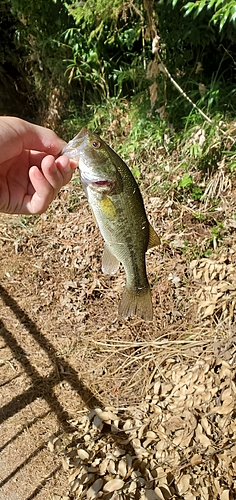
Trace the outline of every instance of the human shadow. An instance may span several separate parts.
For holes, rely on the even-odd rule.
[[[60,381],[66,381],[84,402],[87,408],[91,408],[98,407],[103,408],[103,404],[84,383],[79,377],[77,372],[73,368],[65,359],[60,358],[60,365],[62,368],[60,371],[60,379],[58,379],[58,375],[56,350],[51,342],[45,338],[33,320],[29,317],[27,313],[21,309],[15,300],[8,293],[1,284],[0,287],[0,295],[6,306],[10,308],[16,317],[52,361],[55,367],[49,376],[42,376],[30,362],[26,352],[0,319],[0,335],[8,346],[15,357],[31,380],[31,386],[20,395],[14,398],[0,409],[0,424],[7,419],[39,397],[43,397],[48,404],[51,410],[55,413],[60,424],[66,432],[75,430],[68,422],[71,417],[68,413],[62,406],[52,389]]]
[[[21,309],[14,298],[13,299],[1,284],[0,286],[0,296],[6,306],[13,312],[15,316],[33,338],[39,346],[47,355],[53,363],[54,368],[49,375],[41,375],[35,367],[31,363],[24,348],[19,343],[11,331],[7,328],[2,319],[0,319],[0,335],[4,341],[5,345],[11,350],[12,354],[21,366],[22,370],[30,378],[30,386],[20,394],[14,397],[7,403],[0,408],[0,425],[9,419],[38,398],[42,398],[47,402],[49,409],[56,417],[58,421],[60,429],[66,432],[74,432],[74,428],[70,423],[71,416],[62,405],[54,392],[54,388],[59,382],[66,381],[69,385],[78,395],[88,409],[99,407],[103,409],[103,404],[84,383],[79,377],[77,372],[73,368],[65,359],[60,358],[60,366],[61,370],[58,369],[56,351],[52,343],[44,337],[42,333],[35,323],[26,312]],[[18,466],[6,477],[0,483],[0,489],[9,481],[35,457],[39,454],[42,449],[48,444],[46,442],[39,446]],[[6,443],[1,445],[0,450],[1,451],[18,438],[24,431],[19,431]],[[33,499],[43,487],[46,482],[46,478],[35,490],[28,499]],[[28,427],[34,424],[43,415],[41,415],[32,420]],[[48,479],[59,470],[57,466],[54,471],[49,474]]]
[[[61,381],[66,381],[69,385],[78,395],[88,409],[100,408],[104,410],[104,405],[92,392],[79,377],[77,372],[73,368],[65,359],[60,358],[60,365],[63,370],[58,370],[56,351],[52,343],[44,337],[42,333],[35,323],[26,312],[21,309],[14,298],[13,299],[1,284],[0,287],[0,296],[6,306],[11,309],[15,316],[38,344],[44,351],[53,363],[54,367],[53,371],[43,377],[31,363],[24,348],[18,343],[15,337],[9,329],[7,329],[2,319],[0,319],[0,335],[4,340],[5,344],[9,347],[14,357],[20,364],[22,368],[30,379],[31,383],[30,387],[18,395],[12,398],[12,400],[0,408],[0,425],[5,421],[33,402],[38,398],[43,398],[47,403],[51,411],[57,418],[60,428],[64,431],[74,433],[74,428],[69,422],[71,417],[62,405],[53,391],[54,387]],[[44,443],[33,451],[31,455],[10,473],[0,484],[0,488],[9,481],[22,469],[29,463],[31,459],[37,456],[46,444]],[[31,500],[37,496],[46,483],[60,468],[57,466],[36,488],[26,500]],[[108,432],[113,442],[120,446],[122,438],[126,440],[127,436],[120,430],[117,435],[111,432],[107,425],[103,431]],[[21,433],[19,430],[6,444],[6,445],[15,440]],[[130,453],[135,455],[135,451],[130,443]],[[32,420],[32,426],[37,419]],[[0,450],[5,448],[4,444]],[[42,414],[38,418],[42,418]]]

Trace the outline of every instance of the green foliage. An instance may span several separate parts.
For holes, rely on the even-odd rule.
[[[224,25],[220,27],[220,22],[213,22],[212,17],[217,12],[204,6],[210,2],[202,1],[188,2],[184,0],[160,0],[157,7],[158,13],[161,56],[171,74],[178,84],[199,108],[211,117],[216,113],[235,112],[235,70],[236,66],[235,55],[236,46],[234,16],[229,16]],[[173,86],[167,77],[165,84],[165,104],[169,119],[175,127],[182,128],[186,116],[193,115],[193,109],[191,105]],[[229,10],[229,5],[233,2],[227,1],[222,4],[222,8]],[[159,93],[162,99],[157,102],[157,109],[163,104],[164,96]],[[186,16],[186,7],[190,2],[193,8]],[[201,5],[201,9],[195,9]],[[160,87],[158,79],[158,89]]]
[[[192,176],[186,173],[185,173],[179,182],[179,186],[184,189],[188,189],[193,186],[193,181]]]
[[[66,5],[70,14],[72,15],[76,22],[76,24],[81,24],[84,29],[87,25],[94,26],[94,20],[97,19],[99,28],[102,29],[101,23],[106,21],[112,20],[115,26],[115,22],[118,18],[123,9],[123,0],[114,0],[110,2],[106,0],[88,0],[84,2],[73,2],[73,1]],[[99,29],[96,30],[99,32]]]
[[[221,31],[226,23],[229,22],[235,23],[236,19],[236,9],[235,0],[198,0],[194,2],[189,2],[184,6],[185,14],[188,15],[193,12],[195,18],[197,16],[205,9],[209,9],[207,10],[213,9],[214,13],[211,17],[210,21],[214,24],[219,24],[219,30]]]
[[[192,13],[195,19],[198,16],[205,10],[210,11],[210,21],[214,24],[219,24],[219,30],[221,31],[224,26],[227,22],[232,22],[233,24],[236,20],[236,9],[235,0],[196,0],[194,1],[185,1],[182,7],[186,16]],[[167,0],[172,6],[174,8],[180,0]]]
[[[100,98],[107,99],[111,97],[130,92],[130,88],[136,89],[144,79],[144,73],[140,59],[142,52],[140,40],[142,36],[141,27],[142,23],[140,17],[134,11],[127,22],[127,15],[122,0],[109,1],[103,0],[88,0],[83,3],[72,2],[67,6],[68,12],[74,21],[75,25],[64,32],[64,41],[71,49],[72,56],[68,61],[67,72],[69,72],[69,81],[76,80],[84,89],[84,95],[88,97],[90,101],[94,100],[97,105]]]
[[[18,50],[23,48],[24,52],[23,60],[26,68],[32,75],[35,79],[36,86],[40,85],[41,81],[52,78],[54,72],[57,80],[60,74],[63,80],[63,70],[65,66],[62,61],[62,57],[65,48],[61,43],[58,35],[68,22],[68,16],[63,4],[63,0],[50,0],[46,2],[39,0],[36,3],[29,0],[7,0],[12,13],[16,19],[17,28],[15,31],[15,45]]]
[[[224,227],[223,223],[219,222],[217,222],[215,226],[211,228],[211,230],[212,238],[217,240],[218,241],[222,239],[222,231],[224,228]]]
[[[185,173],[181,179],[179,180],[178,185],[181,189],[187,193],[187,194],[192,196],[193,200],[200,200],[203,194],[203,193],[202,189],[198,186],[195,185],[192,175]]]
[[[60,32],[68,26],[68,15],[62,0],[53,0],[33,2],[29,0],[5,0],[2,12],[5,20],[8,12],[8,17],[11,21],[10,30],[5,21],[1,29],[0,52],[3,46],[6,55],[4,61],[0,61],[0,73],[3,72],[5,77],[11,82],[11,77],[15,82],[18,93],[18,102],[12,106],[8,106],[6,102],[4,112],[14,114],[37,121],[41,119],[49,107],[51,93],[56,89],[57,95],[65,86],[66,80],[64,76],[66,66],[63,61],[67,55],[68,49],[61,43]],[[2,82],[4,77],[0,80],[0,91],[2,106],[4,106]],[[10,84],[8,88],[8,94],[15,94]],[[5,50],[7,46],[11,47],[10,51]]]
[[[209,237],[205,243],[205,249],[203,253],[204,258],[205,257],[209,257],[211,254],[213,250],[215,250],[218,245],[222,242],[225,232],[225,228],[223,223],[219,221],[215,220],[214,223],[213,227],[211,227],[210,233]]]
[[[188,96],[210,117],[235,113],[235,58],[236,46],[234,26],[235,8],[232,1],[206,0],[191,2],[184,0],[163,0],[153,1],[135,0],[129,3],[118,0],[88,0],[81,2],[74,0],[39,0],[35,3],[30,0],[5,0],[3,21],[1,25],[0,49],[4,55],[0,65],[0,86],[7,83],[6,75],[10,68],[12,75],[12,88],[15,81],[20,88],[19,101],[23,93],[33,105],[33,117],[37,113],[40,119],[51,105],[55,94],[59,97],[54,105],[55,111],[66,126],[68,133],[81,123],[91,122],[95,127],[103,127],[112,121],[117,102],[125,100],[129,104],[130,140],[141,151],[142,140],[146,144],[162,144],[165,129],[170,124],[177,133],[187,127],[203,123],[197,112],[183,94],[178,91],[168,77],[160,70],[158,56],[154,56],[152,49],[156,28],[160,37],[158,53],[175,80]],[[193,143],[189,147],[188,153],[196,160],[203,154],[198,144]],[[221,16],[225,21],[221,26]],[[154,71],[149,70],[153,64]]]
[[[229,162],[229,169],[232,175],[235,171],[236,167],[236,152],[234,151],[223,151],[223,154],[228,156],[227,157]]]

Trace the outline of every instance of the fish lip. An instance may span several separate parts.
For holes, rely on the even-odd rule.
[[[82,128],[80,132],[71,140],[66,144],[62,150],[62,154],[67,156],[73,159],[78,161],[79,159],[81,150],[83,149],[84,143],[87,137],[88,132],[86,128]]]
[[[101,179],[95,176],[91,176],[91,177],[88,175],[84,174],[84,172],[79,168],[81,180],[82,182],[88,185],[93,184],[95,184],[101,180]]]
[[[91,177],[84,175],[80,170],[80,175],[82,184],[100,189],[107,189],[111,190],[114,186],[114,183],[111,181],[107,179],[103,179],[93,176],[95,177]]]

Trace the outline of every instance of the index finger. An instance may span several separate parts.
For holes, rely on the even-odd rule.
[[[1,150],[1,155],[4,161],[19,155],[24,149],[40,151],[55,156],[59,154],[66,142],[61,139],[51,130],[25,121],[15,117],[0,117],[0,128]]]

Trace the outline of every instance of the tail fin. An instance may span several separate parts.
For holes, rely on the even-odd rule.
[[[121,317],[127,318],[131,316],[136,315],[148,321],[152,321],[153,315],[153,310],[152,305],[151,294],[149,286],[143,290],[142,289],[142,293],[137,294],[135,291],[126,287],[121,298],[119,305],[118,312]]]

